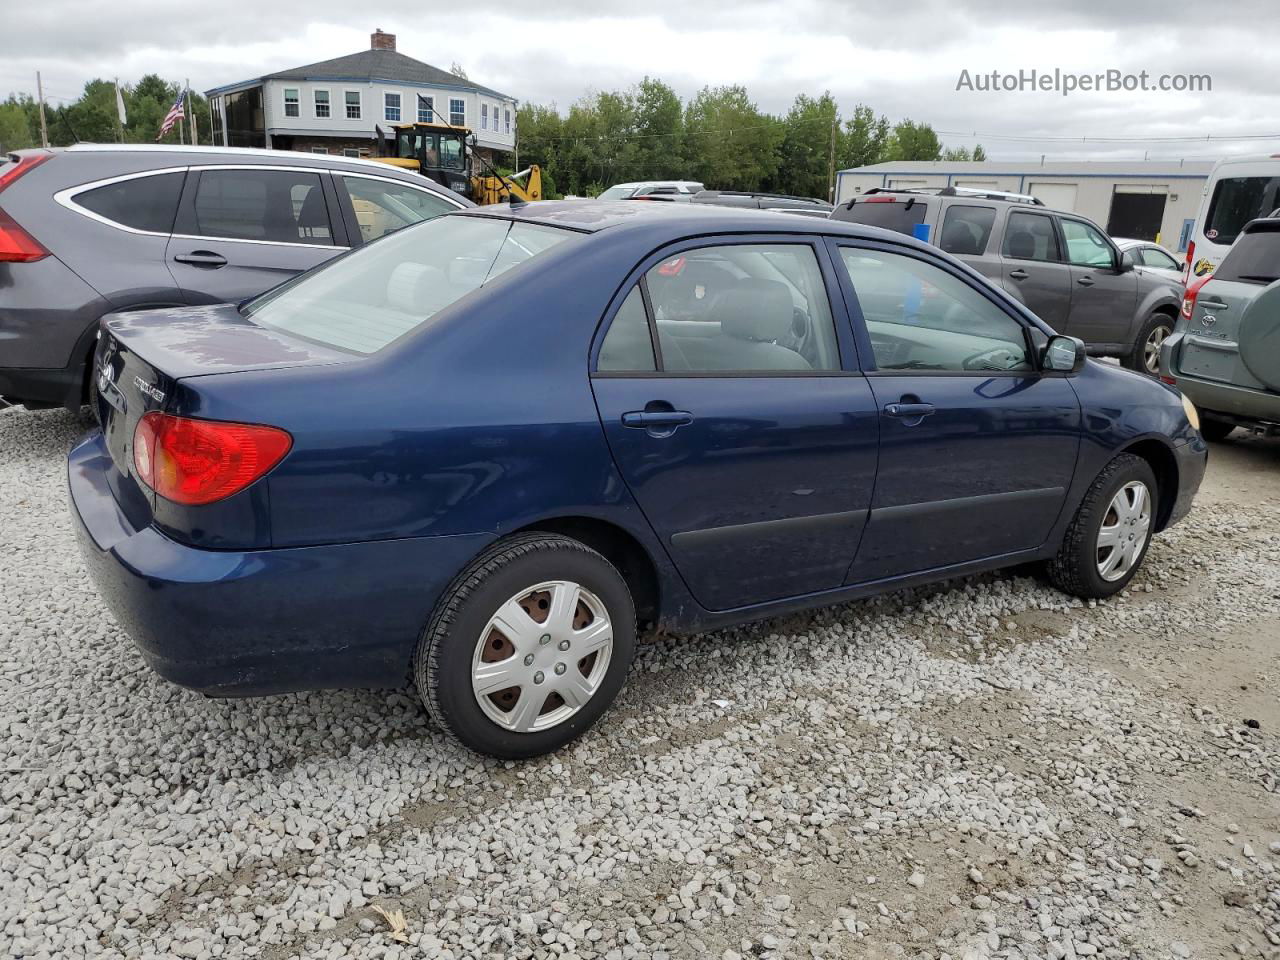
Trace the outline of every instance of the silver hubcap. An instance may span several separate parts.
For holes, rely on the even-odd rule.
[[[1154,375],[1159,373],[1159,363],[1161,346],[1170,333],[1170,328],[1160,325],[1151,332],[1144,345],[1144,364],[1147,372]]]
[[[1151,520],[1151,500],[1148,488],[1141,481],[1134,481],[1125,485],[1112,499],[1098,534],[1096,550],[1097,571],[1104,580],[1115,581],[1125,576],[1136,564],[1146,543]]]
[[[534,732],[554,727],[576,714],[598,690],[608,670],[613,644],[613,632],[607,609],[598,597],[575,582],[551,581],[534,586],[507,600],[489,621],[477,641],[473,659],[472,684],[477,703],[492,721],[514,732]]]

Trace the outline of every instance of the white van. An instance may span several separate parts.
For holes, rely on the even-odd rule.
[[[1222,159],[1216,164],[1208,177],[1187,251],[1185,280],[1206,276],[1216,269],[1245,224],[1254,219],[1268,216],[1280,207],[1280,153],[1266,157],[1244,157]]]

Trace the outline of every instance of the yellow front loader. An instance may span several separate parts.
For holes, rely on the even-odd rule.
[[[526,202],[542,199],[541,171],[537,164],[510,176],[503,176],[473,151],[471,130],[446,124],[419,122],[395,126],[395,156],[376,158],[381,162],[407,169],[415,169],[423,175],[469,198],[479,206],[507,202]]]

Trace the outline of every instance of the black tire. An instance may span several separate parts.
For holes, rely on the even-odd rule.
[[[1174,320],[1162,313],[1153,313],[1142,326],[1135,340],[1132,351],[1122,361],[1123,365],[1132,370],[1152,376],[1159,376],[1159,344],[1173,332]],[[1154,368],[1147,365],[1152,356],[1148,349],[1154,343],[1155,348],[1154,357]]]
[[[1091,485],[1067,529],[1057,555],[1047,566],[1051,583],[1064,592],[1085,599],[1100,599],[1114,595],[1127,586],[1142,564],[1155,528],[1159,491],[1153,471],[1145,460],[1133,454],[1120,454],[1105,466]],[[1135,560],[1124,575],[1114,580],[1106,580],[1098,569],[1098,535],[1109,512],[1112,499],[1128,484],[1136,480],[1146,485],[1150,506],[1150,521]]]
[[[1232,423],[1207,417],[1202,415],[1201,418],[1200,433],[1205,440],[1211,442],[1222,442],[1234,431],[1236,425]]]
[[[605,713],[624,684],[634,654],[636,630],[634,603],[625,579],[607,559],[579,541],[553,534],[533,532],[502,540],[479,556],[445,590],[419,642],[414,661],[414,675],[419,694],[432,717],[448,734],[471,750],[505,760],[525,759],[552,752],[580,736]],[[613,643],[606,670],[593,695],[570,716],[549,729],[521,732],[510,730],[491,719],[480,706],[472,687],[472,667],[482,632],[500,607],[522,591],[552,580],[572,581],[591,592],[604,606],[612,626]]]

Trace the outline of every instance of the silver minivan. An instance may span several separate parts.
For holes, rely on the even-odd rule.
[[[79,406],[89,394],[88,374],[100,316],[116,310],[237,302],[260,293],[339,254],[399,228],[473,203],[420,175],[370,160],[294,152],[213,147],[82,144],[67,148],[26,150],[0,157],[0,399],[29,406]]]

